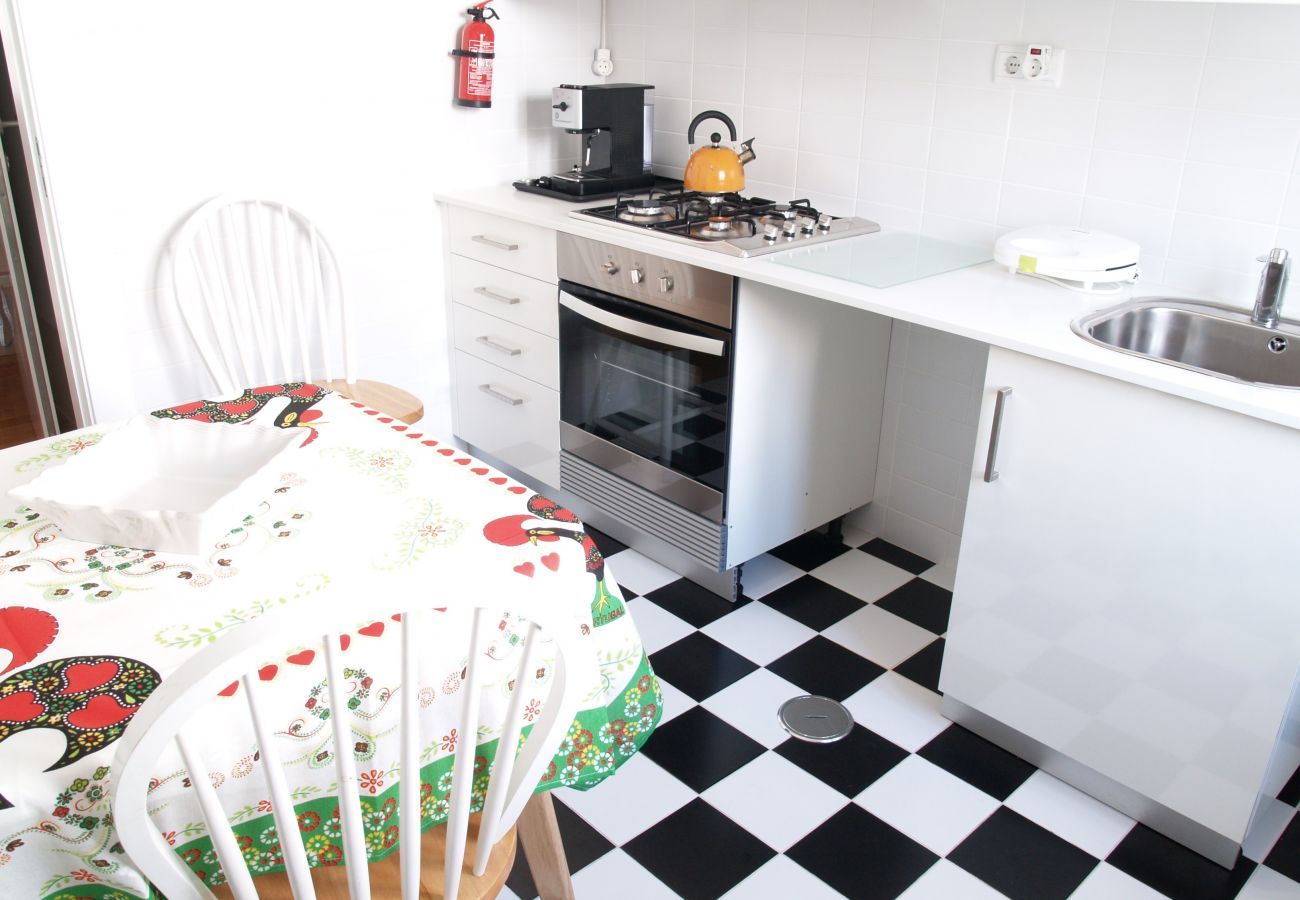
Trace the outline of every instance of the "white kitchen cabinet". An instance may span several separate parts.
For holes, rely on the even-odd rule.
[[[1296,510],[1300,508],[1300,431],[994,347],[990,356],[940,687],[947,715],[1222,864],[1230,864],[1246,833],[1260,791],[1297,762],[1297,748],[1278,739],[1300,663],[1300,598],[1295,587]],[[1009,387],[998,437],[995,481],[984,480],[997,391]]]
[[[543,281],[503,268],[453,254],[450,258],[450,299],[454,302],[513,322],[553,338],[558,338],[558,316],[557,287],[554,281]]]
[[[453,304],[453,340],[456,348],[551,389],[559,390],[558,340],[538,333],[514,323],[459,304]]]
[[[454,355],[454,393],[457,415],[456,434],[473,447],[547,485],[559,484],[558,439],[558,392],[457,349]]]
[[[463,207],[450,207],[448,211],[447,243],[452,253],[553,283],[557,282],[555,231],[551,229]]]

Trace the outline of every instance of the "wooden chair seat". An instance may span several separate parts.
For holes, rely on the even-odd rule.
[[[476,849],[481,815],[470,816],[468,841],[457,900],[489,900],[499,894],[514,864],[517,848],[517,828],[511,827],[492,849],[485,873],[481,876],[473,876],[472,863]],[[445,843],[448,829],[439,825],[423,833],[421,844],[421,880],[420,900],[440,900],[443,896]],[[373,900],[396,900],[401,897],[399,851],[378,862],[368,864]],[[351,900],[345,866],[312,868],[312,880],[318,900]],[[260,900],[295,900],[287,874],[281,872],[259,876],[254,879]],[[221,900],[233,900],[233,894],[228,886],[222,884],[213,891]]]
[[[321,386],[330,389],[349,399],[380,411],[407,424],[414,424],[424,416],[424,407],[422,401],[414,395],[395,386],[380,382],[362,379],[349,384],[343,379],[316,381]]]

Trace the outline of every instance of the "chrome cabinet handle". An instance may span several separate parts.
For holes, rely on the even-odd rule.
[[[983,481],[990,484],[999,478],[999,473],[996,469],[996,461],[1006,401],[1007,397],[1011,395],[1012,387],[1005,387],[997,390]]]
[[[489,336],[480,336],[475,339],[476,342],[509,356],[514,357],[522,354],[522,348],[508,346],[495,340]]]
[[[522,300],[518,297],[512,297],[495,292],[484,286],[480,286],[473,289],[474,293],[497,301],[507,305],[518,305]]]
[[[496,240],[485,235],[480,234],[471,236],[472,241],[490,246],[505,251],[515,251],[519,249],[519,244],[500,241]]]
[[[479,386],[479,390],[498,400],[499,400],[511,406],[517,406],[521,405],[525,402],[523,398],[512,396],[501,391],[495,388],[490,384],[483,384]]]

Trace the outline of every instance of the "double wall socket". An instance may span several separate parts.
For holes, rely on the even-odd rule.
[[[996,49],[993,74],[995,81],[1018,82],[1027,82],[1053,86],[1059,86],[1064,65],[1065,50],[1054,50],[1050,45],[1031,44],[1022,46],[1001,45]]]

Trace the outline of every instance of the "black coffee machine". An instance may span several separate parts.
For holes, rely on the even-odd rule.
[[[651,165],[653,125],[653,85],[618,84],[562,85],[552,89],[551,125],[581,137],[580,160],[570,171],[513,183],[518,189],[574,201],[592,200],[613,196],[620,192],[651,188],[655,183]]]

